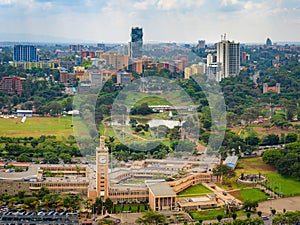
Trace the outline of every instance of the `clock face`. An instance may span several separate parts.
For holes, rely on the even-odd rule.
[[[102,163],[102,164],[106,162],[106,157],[105,156],[101,156],[99,159],[99,162]]]

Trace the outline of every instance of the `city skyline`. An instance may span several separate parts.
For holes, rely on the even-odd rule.
[[[275,43],[286,41],[300,41],[294,36],[300,29],[300,2],[295,0],[283,1],[279,0],[273,1],[252,0],[247,1],[231,0],[219,0],[212,1],[204,0],[194,1],[172,0],[143,0],[139,1],[131,0],[118,1],[114,0],[88,1],[77,0],[73,2],[53,0],[0,0],[0,35],[0,41],[47,41],[54,42],[60,39],[66,40],[94,42],[127,43],[130,39],[130,28],[138,26],[143,28],[145,42],[157,41],[168,42],[183,42],[194,43],[200,39],[204,39],[209,43],[219,42],[221,34],[228,33],[228,39],[243,43],[265,43],[267,36]]]

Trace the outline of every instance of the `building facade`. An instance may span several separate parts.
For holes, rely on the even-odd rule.
[[[131,59],[138,59],[142,57],[143,38],[143,32],[142,28],[136,27],[131,29],[131,42],[129,42],[129,55]]]
[[[26,79],[21,77],[15,76],[9,76],[7,77],[3,77],[1,81],[0,82],[0,90],[10,93],[16,93],[20,95],[22,94],[23,86],[23,81],[24,83]]]
[[[221,79],[229,77],[238,75],[240,71],[240,44],[233,41],[231,42],[225,39],[224,39],[217,43],[217,62],[219,62],[222,64],[221,67]]]
[[[108,149],[105,145],[105,138],[106,137],[102,136],[100,138],[100,146],[96,148],[96,185],[97,197],[104,198],[105,200],[108,196]]]
[[[22,62],[38,62],[38,56],[36,47],[32,45],[16,45],[14,46],[13,61],[17,62],[21,61]]]
[[[129,61],[128,55],[124,54],[118,54],[113,52],[105,53],[101,50],[100,51],[96,51],[96,56],[100,59],[104,60],[105,65],[110,66],[114,69],[118,69],[116,70],[123,69],[127,69],[128,67],[128,59]]]

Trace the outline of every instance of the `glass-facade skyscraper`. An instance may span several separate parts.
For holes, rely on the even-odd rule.
[[[142,57],[143,38],[143,32],[142,28],[136,27],[131,29],[131,42],[129,42],[129,55],[131,59],[138,59]]]
[[[226,78],[232,76],[236,76],[239,74],[240,70],[240,44],[233,41],[231,42],[225,39],[217,43],[217,62],[220,62],[222,67],[221,72],[221,79]]]
[[[31,45],[15,45],[14,48],[13,60],[17,62],[37,62],[38,60],[37,50],[35,46]]]

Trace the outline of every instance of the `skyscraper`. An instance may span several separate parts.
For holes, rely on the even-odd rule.
[[[272,46],[272,42],[270,38],[267,38],[266,41],[266,46]]]
[[[217,43],[217,62],[221,62],[221,79],[229,77],[238,75],[240,71],[240,44],[233,41],[231,42],[227,40],[226,41],[226,36],[224,36],[224,39]]]
[[[142,28],[136,27],[131,29],[131,42],[129,42],[129,55],[131,59],[138,59],[142,57],[143,38],[143,32]]]
[[[35,62],[39,61],[38,59],[37,50],[35,46],[29,45],[15,45],[14,48],[14,52],[13,59],[14,61],[29,62]]]

